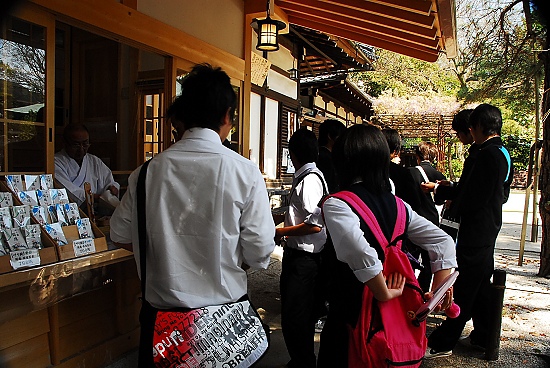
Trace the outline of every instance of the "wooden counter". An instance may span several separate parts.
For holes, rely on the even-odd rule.
[[[0,367],[74,367],[101,367],[115,360],[120,356],[138,346],[139,334],[140,285],[133,254],[123,249],[115,249],[40,267],[0,274]]]

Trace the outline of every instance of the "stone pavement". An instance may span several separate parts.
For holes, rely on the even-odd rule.
[[[538,242],[530,242],[531,227],[528,228],[523,266],[517,266],[524,202],[524,192],[514,191],[504,208],[503,227],[497,241],[495,261],[496,267],[507,271],[507,279],[504,303],[499,359],[495,361],[487,361],[483,359],[484,353],[468,345],[467,340],[459,342],[455,348],[452,356],[424,362],[420,368],[451,367],[511,367],[534,368],[550,367],[550,280],[536,276],[538,271],[541,233],[539,228]],[[271,346],[267,353],[255,367],[259,368],[270,368],[283,367],[289,359],[281,332],[280,316],[279,278],[281,267],[281,249],[277,249],[267,270],[249,272],[249,296],[271,329]],[[136,353],[133,352],[107,368],[130,368],[136,366]],[[430,316],[428,320],[428,331],[441,321],[442,316]],[[467,335],[471,329],[471,324],[468,324],[463,334]],[[316,333],[317,343],[319,337]]]

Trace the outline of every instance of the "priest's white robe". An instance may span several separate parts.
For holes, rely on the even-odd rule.
[[[85,155],[81,166],[73,159],[63,149],[54,155],[55,169],[55,177],[75,198],[79,206],[85,201],[84,182],[90,182],[92,193],[101,195],[112,185],[120,189],[120,185],[114,180],[111,170],[103,162],[100,158],[88,153]]]

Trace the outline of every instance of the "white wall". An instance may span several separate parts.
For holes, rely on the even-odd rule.
[[[267,84],[270,89],[277,92],[294,99],[297,99],[297,82],[290,79],[272,70],[269,70],[267,80]]]
[[[244,2],[240,0],[207,0],[193,1],[171,0],[138,0],[138,11],[161,21],[230,53],[240,58],[244,58],[243,44],[244,34]]]
[[[279,111],[278,102],[270,98],[266,98],[265,134],[264,139],[264,173],[271,179],[275,179],[277,174],[277,157],[278,135],[278,119]]]
[[[260,116],[261,100],[261,96],[255,93],[251,93],[250,110],[250,160],[255,163],[259,166],[260,140]]]

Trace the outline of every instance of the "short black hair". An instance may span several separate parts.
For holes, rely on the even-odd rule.
[[[328,141],[329,141],[329,137],[335,140],[339,137],[346,128],[346,127],[341,121],[334,119],[325,119],[319,126],[319,135],[318,142],[320,147],[327,145]]]
[[[347,189],[358,180],[361,180],[364,186],[370,191],[375,194],[379,194],[392,191],[389,179],[390,151],[385,136],[379,128],[373,125],[358,124],[350,127],[338,138],[333,149],[333,157],[340,184],[340,189]]]
[[[178,121],[183,124],[185,129],[196,127],[208,128],[218,132],[221,125],[222,121],[228,110],[231,118],[233,118],[237,103],[236,95],[231,85],[229,76],[219,67],[215,68],[208,63],[195,65],[190,72],[181,80],[181,95],[177,97],[167,111],[167,117]]]
[[[472,112],[473,112],[473,109],[465,109],[460,111],[453,117],[452,124],[452,129],[458,132],[466,134],[469,134],[469,130],[470,126],[469,120]]]
[[[401,142],[401,138],[398,131],[396,129],[390,128],[384,128],[382,131],[383,135],[384,135],[386,140],[389,147],[390,153],[399,152],[400,152],[402,143]]]
[[[481,104],[474,109],[470,117],[469,121],[472,128],[481,127],[482,132],[485,136],[489,136],[495,134],[501,135],[502,122],[502,118],[500,110],[496,107],[492,105],[488,104]]]
[[[319,153],[317,139],[314,133],[305,127],[303,127],[294,132],[289,141],[288,144],[289,151],[294,154],[297,160],[302,164],[317,162]]]

